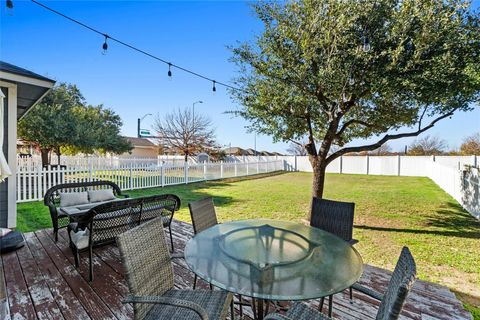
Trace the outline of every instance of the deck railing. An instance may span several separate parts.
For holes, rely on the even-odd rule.
[[[37,166],[21,166],[17,168],[17,202],[22,202],[42,200],[46,191],[53,186],[61,183],[82,182],[96,180],[106,180],[114,182],[119,185],[122,190],[129,190],[191,183],[195,182],[245,176],[284,170],[284,160],[273,160],[271,161],[243,162],[225,162],[207,163],[175,165],[163,164],[164,165],[131,163],[114,167],[110,166],[94,166],[91,162],[90,166],[71,166],[61,167],[51,166],[47,167]]]

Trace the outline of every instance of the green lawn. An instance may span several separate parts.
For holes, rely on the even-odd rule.
[[[480,305],[480,223],[463,210],[457,202],[427,178],[328,174],[326,184],[326,198],[356,202],[354,237],[361,241],[356,246],[366,263],[392,270],[403,245],[409,246],[417,262],[419,278],[446,285],[456,291],[464,302],[468,302],[471,312],[478,312]],[[130,191],[126,192],[134,197],[159,193],[175,193],[182,199],[182,207],[175,218],[190,222],[187,205],[189,201],[213,195],[220,221],[263,217],[277,219],[300,221],[304,218],[309,208],[312,176],[308,173],[287,173],[259,179],[216,181],[152,189]],[[41,202],[18,204],[18,228],[24,232],[51,226],[48,212]]]

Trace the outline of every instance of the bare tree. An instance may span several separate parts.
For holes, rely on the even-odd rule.
[[[447,145],[446,141],[435,136],[428,135],[417,139],[410,145],[408,155],[439,155],[444,154]]]
[[[392,154],[392,150],[390,146],[387,144],[383,144],[378,148],[374,150],[369,152],[368,154],[371,155],[375,155],[379,156],[388,155]]]
[[[299,143],[295,142],[291,142],[289,146],[286,151],[290,154],[300,156],[307,156],[308,154],[304,146],[306,143],[307,145],[307,141],[303,141]]]
[[[188,156],[193,155],[199,152],[211,149],[216,146],[214,129],[211,120],[206,116],[198,114],[194,114],[190,108],[179,109],[166,114],[163,118],[157,115],[153,126],[158,135],[159,142],[166,148],[183,155],[186,163],[188,160]]]

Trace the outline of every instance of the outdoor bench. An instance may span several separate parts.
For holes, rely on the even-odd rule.
[[[89,182],[81,182],[75,183],[59,184],[48,189],[44,197],[44,205],[48,206],[52,222],[55,241],[58,241],[58,230],[67,226],[70,221],[70,216],[76,214],[81,214],[85,213],[90,209],[100,204],[123,199],[128,198],[128,195],[122,194],[121,190],[117,184],[109,181],[91,181]]]
[[[79,266],[79,252],[88,250],[89,254],[89,272],[90,282],[93,278],[93,271],[92,256],[94,247],[115,242],[116,237],[126,231],[152,219],[161,217],[163,227],[168,227],[170,235],[171,249],[173,252],[173,238],[171,228],[171,224],[174,213],[180,206],[180,200],[176,195],[170,194],[164,194],[138,198],[134,198],[110,202],[101,204],[89,209],[86,213],[70,215],[71,222],[67,227],[70,244],[75,261],[76,268]]]

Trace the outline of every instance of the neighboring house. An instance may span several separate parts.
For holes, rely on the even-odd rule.
[[[32,72],[5,62],[0,61],[0,89],[5,97],[4,100],[3,120],[3,152],[13,175],[0,182],[0,227],[7,227],[12,228],[16,227],[16,179],[15,179],[17,151],[17,121],[28,112],[28,110],[40,101],[54,85],[55,81]]]
[[[159,146],[153,142],[149,139],[145,138],[129,137],[124,137],[133,145],[133,149],[129,152],[120,155],[120,157],[126,157],[147,158],[156,158],[159,154]]]

